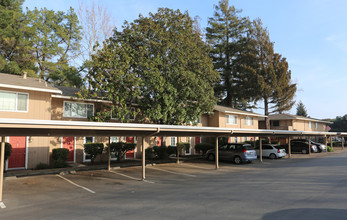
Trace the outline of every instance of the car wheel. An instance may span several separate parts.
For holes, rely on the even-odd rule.
[[[305,154],[309,153],[308,152],[307,149],[302,149],[302,153]]]
[[[237,164],[241,164],[242,162],[242,161],[241,157],[237,156],[235,156],[233,160],[234,163]]]
[[[270,159],[276,159],[278,157],[274,154],[272,152],[269,156]]]
[[[215,156],[213,154],[209,154],[208,157],[209,162],[210,161],[214,161],[215,160]]]

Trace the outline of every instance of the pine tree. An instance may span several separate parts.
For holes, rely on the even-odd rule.
[[[215,69],[220,73],[221,78],[221,82],[215,86],[215,91],[220,103],[224,105],[236,108],[247,108],[250,101],[255,95],[252,84],[254,84],[253,78],[246,74],[250,73],[244,70],[248,67],[248,62],[251,60],[248,54],[248,44],[247,37],[251,23],[248,18],[239,16],[240,10],[236,10],[234,6],[229,6],[229,0],[221,0],[215,7],[214,17],[209,18],[208,24],[210,25],[206,29],[206,38],[212,49],[210,51],[210,56],[213,60]]]
[[[302,101],[298,101],[300,102],[297,104],[296,111],[297,109],[296,115],[301,116],[308,117],[307,111],[305,107],[305,106]]]

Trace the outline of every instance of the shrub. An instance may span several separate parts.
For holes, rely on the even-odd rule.
[[[169,157],[168,148],[164,146],[158,147],[159,146],[154,146],[153,149],[154,153],[157,157],[159,159],[167,159]]]
[[[201,151],[204,156],[208,150],[215,148],[215,146],[209,143],[200,143],[195,145],[195,150]]]
[[[333,148],[331,146],[327,146],[327,151],[329,152],[333,152]]]
[[[94,163],[94,161],[97,156],[97,155],[102,154],[102,153],[104,149],[104,144],[102,143],[85,143],[84,146],[84,152],[89,155],[90,155],[91,159],[91,162]]]
[[[52,156],[53,160],[61,160],[66,161],[68,157],[69,151],[68,149],[64,148],[56,148],[52,150]]]
[[[5,143],[5,153],[4,160],[6,161],[11,154],[12,150],[12,148],[11,144],[10,144],[6,142]],[[1,156],[1,151],[0,154]]]
[[[168,155],[172,155],[173,154],[177,156],[176,153],[177,155],[177,147],[175,146],[170,145],[169,147],[168,145]]]
[[[67,161],[68,156],[69,152],[69,150],[64,148],[56,148],[52,150],[53,166],[55,168],[61,168],[66,167],[68,166],[66,161]]]
[[[150,148],[146,148],[145,151],[145,155],[146,159],[151,159],[155,158],[155,154],[153,148],[149,147]]]
[[[36,167],[36,169],[40,170],[41,169],[47,169],[51,168],[50,165],[43,163],[39,163]]]
[[[118,161],[121,161],[124,157],[127,151],[130,151],[135,149],[136,145],[137,144],[131,143],[118,142],[114,142],[107,145],[110,147],[110,151],[116,155]]]

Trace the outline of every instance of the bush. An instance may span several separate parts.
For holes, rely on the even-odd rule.
[[[52,150],[53,166],[55,168],[61,168],[66,167],[68,166],[66,161],[67,161],[68,156],[69,152],[69,150],[64,148],[56,148]]]
[[[159,146],[154,146],[153,149],[154,153],[157,157],[159,159],[167,159],[169,157],[168,148],[164,146],[158,147]]]
[[[331,146],[327,146],[327,151],[329,152],[333,152],[333,148]]]
[[[182,142],[178,142],[177,145],[178,149],[180,153],[181,155],[182,153],[182,151],[188,149],[190,147],[190,143]]]
[[[12,148],[11,144],[10,144],[6,142],[5,143],[5,153],[4,160],[6,161],[11,154],[12,150]],[[1,156],[1,151],[0,154]]]
[[[43,163],[39,163],[36,167],[36,169],[40,170],[41,169],[47,169],[51,168],[50,165]]]
[[[204,156],[208,150],[215,148],[215,146],[209,143],[200,143],[195,145],[195,150],[201,151]]]
[[[168,145],[168,155],[172,155],[173,154],[177,156],[176,153],[177,155],[177,147],[175,146],[170,145],[169,147]]]
[[[127,151],[130,151],[135,149],[136,145],[137,144],[131,143],[118,142],[114,142],[107,145],[110,147],[110,151],[116,155],[118,161],[121,161],[124,157]]]
[[[155,154],[153,148],[149,147],[150,148],[146,148],[145,151],[145,155],[146,159],[151,159],[155,158]]]
[[[97,156],[97,155],[102,154],[102,153],[104,149],[104,144],[102,143],[85,143],[84,146],[84,152],[90,156],[91,158],[91,162],[94,163],[94,161]]]

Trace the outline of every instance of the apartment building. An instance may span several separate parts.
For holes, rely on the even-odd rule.
[[[24,76],[4,74],[0,73],[0,118],[32,119],[45,120],[87,121],[99,111],[111,103],[104,100],[93,99],[81,100],[75,95],[80,89],[63,87],[59,86],[55,87],[48,83],[37,78],[32,78]],[[86,137],[24,137],[19,134],[15,137],[7,137],[7,141],[12,144],[13,150],[11,156],[6,163],[6,169],[28,169],[35,168],[37,164],[42,163],[50,164],[51,149],[58,148],[68,148],[70,153],[67,161],[73,163],[90,162],[90,156],[85,154],[83,148],[84,143],[91,142],[100,142],[105,143],[121,141],[138,144],[135,150],[126,153],[125,159],[132,159],[141,157],[141,137],[132,136],[122,137],[96,137],[92,136]],[[258,125],[258,119],[263,117],[262,115],[217,105],[212,114],[203,114],[197,122],[197,126],[223,127],[234,128],[257,129]],[[190,143],[189,148],[185,149],[184,154],[188,155],[201,154],[194,149],[194,145],[203,141],[201,137],[152,137],[145,140],[145,145],[149,147],[153,146],[174,145],[178,142],[183,142]],[[232,142],[241,142],[249,139],[245,137],[233,138],[228,139]],[[107,155],[102,155],[96,160],[107,160]],[[132,117],[129,123],[136,122],[136,118]],[[111,118],[111,122],[117,122],[117,118]],[[111,154],[112,159],[115,159]]]

